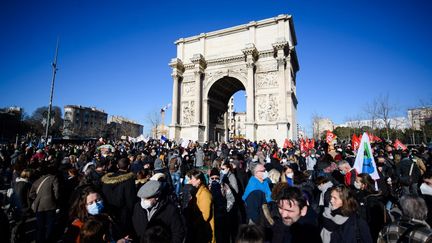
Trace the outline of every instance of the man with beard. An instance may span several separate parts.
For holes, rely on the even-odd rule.
[[[274,187],[272,197],[273,201],[263,206],[262,211],[263,216],[260,220],[259,225],[264,228],[266,240],[272,242],[321,242],[320,232],[319,230],[316,213],[309,207],[307,201],[299,188],[289,186],[285,183],[279,183]]]

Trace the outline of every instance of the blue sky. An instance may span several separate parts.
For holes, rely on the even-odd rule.
[[[57,76],[53,104],[62,107],[69,104],[97,107],[104,110],[110,115],[120,115],[147,125],[146,117],[149,112],[157,110],[171,102],[172,84],[168,62],[177,54],[173,42],[177,39],[288,13],[293,16],[298,43],[297,48],[300,70],[297,74],[298,122],[309,129],[313,113],[333,119],[337,123],[342,123],[349,117],[364,116],[363,108],[367,102],[378,96],[388,94],[391,100],[399,109],[398,113],[405,116],[407,108],[418,106],[421,100],[432,102],[432,1],[424,0],[365,0],[361,1],[337,0],[316,1],[300,0],[270,1],[150,1],[43,1],[19,1],[5,0],[0,2],[0,107],[11,106],[22,106],[29,115],[38,107],[48,105],[51,79],[51,68],[57,36],[61,37]],[[165,121],[170,122],[170,110]]]

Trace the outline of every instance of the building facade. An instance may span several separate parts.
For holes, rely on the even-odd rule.
[[[383,119],[377,119],[373,121],[371,120],[355,120],[349,121],[345,123],[337,125],[336,127],[344,127],[357,128],[361,128],[366,126],[369,127],[373,127],[376,129],[381,129],[385,128],[385,123]],[[389,125],[390,123],[390,128],[395,129],[402,129],[402,130],[406,129],[410,127],[409,120],[405,117],[396,117],[388,119]]]
[[[410,124],[411,127],[415,130],[421,130],[422,126],[423,126],[428,123],[432,122],[432,107],[421,107],[423,108],[418,108],[408,109],[408,120]]]
[[[68,138],[98,138],[102,135],[107,123],[107,119],[108,115],[102,110],[97,109],[94,107],[86,107],[74,105],[68,105],[64,107],[64,118],[63,133],[63,137]]]
[[[142,134],[143,134],[143,125],[139,124],[138,123],[123,117],[119,116],[111,116],[109,120],[109,126],[110,132],[113,136],[114,138],[119,139],[123,136],[136,138]]]
[[[317,139],[321,138],[324,133],[324,132],[328,130],[333,131],[334,127],[334,123],[330,119],[326,118],[318,118],[320,119],[315,119],[313,122],[313,136],[316,140]]]

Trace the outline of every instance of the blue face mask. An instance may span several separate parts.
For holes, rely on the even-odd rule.
[[[87,210],[90,215],[97,215],[101,213],[104,207],[103,202],[104,201],[97,201],[91,204],[92,205],[87,205]]]

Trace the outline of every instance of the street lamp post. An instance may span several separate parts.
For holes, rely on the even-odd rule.
[[[51,121],[52,103],[53,96],[54,90],[54,86],[56,73],[58,69],[57,68],[57,60],[59,43],[59,39],[57,39],[56,51],[55,54],[54,61],[52,64],[52,70],[53,74],[52,78],[51,87],[50,98],[48,110],[46,127],[45,136],[46,141],[48,141],[48,137],[49,129]]]

